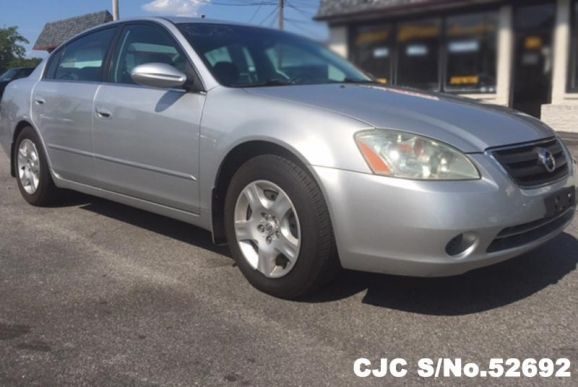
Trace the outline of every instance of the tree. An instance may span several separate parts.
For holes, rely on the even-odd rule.
[[[27,39],[19,33],[17,27],[13,26],[12,27],[0,28],[0,74],[10,67],[29,67],[36,66],[41,60],[37,58],[25,58],[26,50],[23,44],[29,43]]]
[[[41,58],[18,58],[10,62],[8,67],[29,67],[33,68],[37,66],[42,60]]]

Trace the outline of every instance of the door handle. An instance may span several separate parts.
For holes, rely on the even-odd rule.
[[[41,98],[35,98],[34,100],[35,104],[40,105],[42,105],[46,103],[45,99]]]
[[[102,118],[107,118],[105,119],[111,118],[112,114],[108,111],[100,109],[97,109],[96,112],[97,117]]]

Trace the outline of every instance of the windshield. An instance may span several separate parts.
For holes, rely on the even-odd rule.
[[[204,23],[185,23],[178,26],[194,49],[201,57],[213,75],[222,85],[230,87],[250,87],[288,85],[317,84],[348,82],[371,82],[370,78],[347,61],[321,45],[310,40],[291,34],[278,31],[246,26],[240,26]]]
[[[16,69],[10,69],[8,70],[0,76],[0,81],[8,81],[13,79],[17,73],[19,71]]]

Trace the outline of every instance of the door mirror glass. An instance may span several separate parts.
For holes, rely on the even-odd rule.
[[[183,87],[187,81],[187,76],[182,72],[169,64],[159,63],[147,63],[134,67],[131,73],[131,78],[135,83],[146,86],[160,88],[176,88]]]

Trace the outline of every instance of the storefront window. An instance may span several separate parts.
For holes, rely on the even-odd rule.
[[[474,14],[454,16],[446,18],[446,66],[445,91],[473,91],[493,94],[496,90],[496,53],[497,31],[497,16],[494,11]]]
[[[572,60],[570,70],[570,91],[578,92],[578,1],[575,0],[573,4],[573,19],[572,34],[572,51],[571,55]]]
[[[429,90],[464,93],[496,93],[498,13],[495,9],[481,12],[457,15],[447,15],[436,18],[413,20],[385,21],[381,24],[367,25],[360,25],[352,29],[352,34],[350,38],[351,58],[357,66],[380,81],[390,84]],[[578,86],[578,81],[573,82]]]
[[[381,82],[386,83],[391,83],[393,47],[393,36],[394,30],[391,25],[381,25],[377,26],[366,26],[358,27],[353,38],[353,61],[364,71],[372,75]]]
[[[428,19],[424,20],[399,23],[397,37],[398,49],[397,84],[404,86],[433,90],[439,90],[440,86],[439,75],[439,53],[441,33],[441,19]]]

